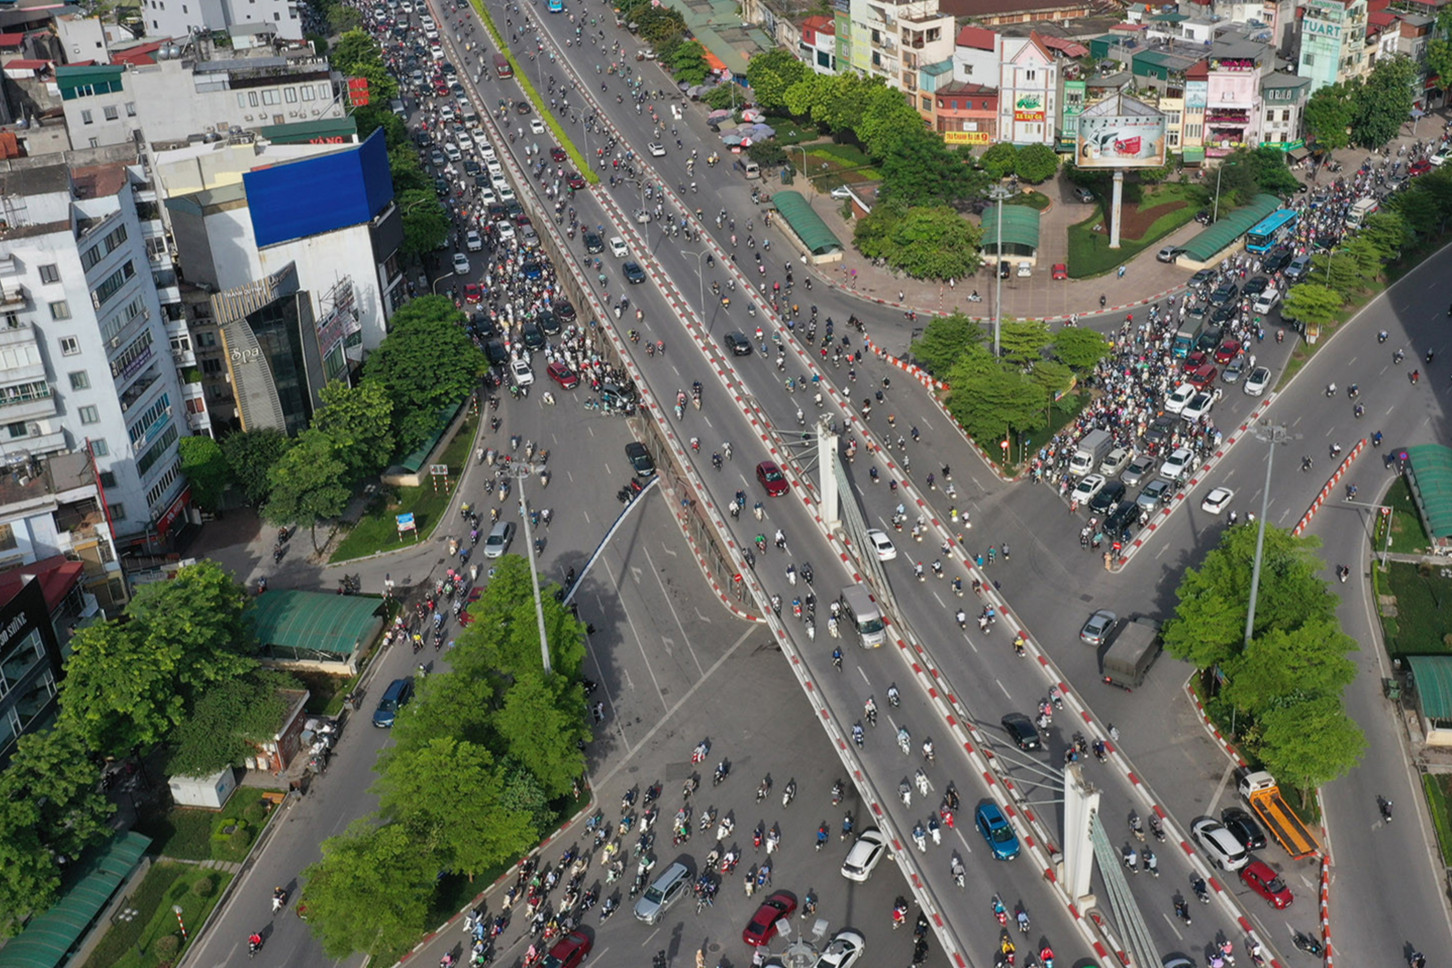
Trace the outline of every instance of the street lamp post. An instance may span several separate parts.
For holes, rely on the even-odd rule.
[[[431,287],[433,294],[437,295],[437,289],[438,283],[458,274],[453,271],[449,272],[436,278],[433,282]]]
[[[1001,185],[994,185],[989,192],[989,197],[997,203],[995,263],[992,267],[995,277],[995,302],[993,320],[993,355],[995,359],[1000,358],[1001,344],[1001,322],[1002,312],[1001,301],[1002,277],[1001,264],[1003,260],[1002,245],[1002,225],[1003,203],[1012,194]]]
[[[795,149],[801,152],[802,158],[802,165],[801,170],[803,178],[806,182],[809,189],[812,188],[810,175],[808,170],[807,154],[803,145],[790,145],[786,147],[788,151]],[[809,207],[812,205],[810,191],[807,196]]]
[[[525,533],[540,643],[543,673],[549,676],[552,672],[552,666],[543,611],[529,509],[524,488],[524,478],[544,468],[531,464],[515,464],[514,478],[519,489],[518,502]]]
[[[1292,438],[1284,426],[1270,424],[1263,420],[1253,433],[1256,438],[1268,443],[1266,474],[1259,521],[1245,628],[1243,641],[1246,648],[1251,645],[1258,595],[1258,586],[1262,565],[1264,540],[1272,476],[1273,458],[1276,446],[1288,444]]]
[[[1217,167],[1216,189],[1215,193],[1212,220],[1212,224],[1218,220],[1218,204],[1220,195],[1221,177],[1223,173],[1224,164],[1223,160],[1221,165]]]
[[[683,255],[693,257],[697,263],[699,298],[701,319],[703,324],[707,324],[707,314],[705,309],[702,258],[709,256],[709,251],[704,250],[681,250]]]

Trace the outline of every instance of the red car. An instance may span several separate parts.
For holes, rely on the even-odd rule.
[[[558,163],[564,163],[567,159],[566,152],[558,146],[550,147],[549,153],[553,162]]]
[[[549,364],[547,368],[547,375],[564,390],[573,390],[579,383],[579,378],[571,368],[563,362],[557,360]]]
[[[1054,264],[1051,269],[1051,278],[1055,281],[1062,281],[1068,279],[1066,264]]]
[[[1275,871],[1262,861],[1254,860],[1240,870],[1240,877],[1243,883],[1278,910],[1288,908],[1292,903],[1293,897],[1291,892]]]
[[[1240,342],[1235,340],[1230,340],[1220,345],[1216,350],[1214,356],[1216,362],[1223,364],[1228,363],[1237,357],[1242,351],[1242,346]]]
[[[480,284],[476,283],[466,283],[464,289],[465,300],[470,303],[479,303],[482,299],[482,288]]]
[[[586,187],[586,183],[582,176],[577,172],[572,171],[566,174],[566,181],[570,189],[578,191],[582,190]]]
[[[1193,372],[1198,369],[1209,361],[1208,355],[1202,350],[1196,350],[1187,355],[1183,364],[1183,369],[1187,372]]]
[[[593,940],[583,932],[577,931],[564,937],[551,949],[542,962],[542,968],[577,968],[584,960],[592,948]]]
[[[789,489],[789,484],[778,465],[772,461],[763,461],[756,467],[756,476],[765,489],[768,495],[774,497],[786,494]]]
[[[796,909],[796,901],[789,893],[779,891],[774,893],[764,900],[744,930],[742,936],[745,943],[751,946],[758,947],[768,944],[776,934],[776,921],[789,918]]]
[[[1430,161],[1423,159],[1412,164],[1409,169],[1409,175],[1415,177],[1431,171],[1433,166],[1431,165]]]
[[[1213,384],[1218,376],[1218,369],[1214,364],[1206,363],[1188,375],[1188,382],[1200,390],[1206,389]]]

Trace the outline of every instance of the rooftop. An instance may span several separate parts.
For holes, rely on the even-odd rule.
[[[69,559],[63,555],[55,555],[35,562],[16,566],[0,573],[0,604],[9,603],[32,578],[39,581],[48,611],[54,611],[65,599],[80,580],[85,568],[83,561]]]
[[[15,462],[0,477],[0,507],[39,502],[43,499],[70,500],[79,489],[95,487],[90,459],[85,453],[55,454],[44,460],[32,458]]]

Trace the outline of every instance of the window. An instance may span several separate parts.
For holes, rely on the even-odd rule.
[[[217,338],[216,333],[208,331],[200,331],[195,334],[196,338],[196,342],[198,346],[205,349],[214,348],[217,344]]]
[[[82,123],[85,125],[89,125],[93,123],[93,116],[91,110],[82,110],[81,115]]]
[[[262,101],[263,105],[270,106],[276,105],[280,103],[280,96],[279,91],[275,89],[262,91]]]
[[[248,106],[245,92],[239,92],[237,95],[237,103],[239,108],[244,108]]]
[[[124,105],[124,110],[127,117],[136,117],[136,107],[135,102],[126,102]]]
[[[108,105],[103,107],[103,115],[106,121],[112,121],[118,120],[119,116],[119,112],[117,107],[113,105]]]
[[[1303,52],[1302,59],[1305,67],[1313,67],[1315,62],[1313,53],[1307,52]]]
[[[80,346],[78,338],[74,337],[63,337],[59,340],[61,351],[63,356],[77,355],[80,351]]]
[[[60,277],[57,264],[48,264],[39,266],[39,274],[42,282],[48,284],[59,283]]]
[[[223,370],[222,361],[212,358],[208,358],[200,360],[200,365],[203,372],[206,375],[215,377],[221,374]]]
[[[125,225],[121,224],[106,235],[99,243],[83,252],[81,259],[83,269],[88,271],[106,256],[117,249],[128,237]]]
[[[259,103],[258,94],[256,91],[248,91],[248,103],[250,107],[257,107]]]
[[[296,88],[291,87],[284,89],[283,93],[285,102],[291,104],[298,101]]]
[[[103,487],[108,488],[114,488],[116,485],[116,478],[114,472],[110,471],[102,471],[100,475],[100,480]]]
[[[67,320],[71,318],[71,313],[69,309],[67,301],[63,300],[49,302],[49,308],[52,319],[58,321]]]
[[[8,438],[12,440],[19,439],[23,439],[26,435],[26,423],[22,421],[8,424],[5,429]]]
[[[300,89],[301,100],[306,102],[314,100],[314,93],[313,88],[309,85],[303,85]]]
[[[12,526],[8,524],[0,525],[0,550],[13,550],[17,545]]]
[[[1030,82],[1036,80],[1036,71],[1031,69],[1025,71],[1025,80]]]
[[[100,309],[130,279],[135,275],[135,268],[132,260],[128,260],[92,291],[93,307]]]
[[[105,439],[100,438],[90,440],[91,451],[94,457],[102,457],[109,456],[109,447]]]
[[[87,425],[98,423],[100,418],[98,409],[94,406],[83,406],[78,409],[78,415],[82,424]]]
[[[89,137],[88,140],[88,147],[93,148],[100,148],[98,137]]]
[[[110,504],[111,517],[113,521],[125,520],[126,516],[124,505],[119,503]]]
[[[69,378],[71,389],[77,391],[89,389],[91,385],[86,371],[75,371],[68,374]]]

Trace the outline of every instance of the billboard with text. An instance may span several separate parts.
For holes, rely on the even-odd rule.
[[[1079,117],[1075,160],[1078,167],[1088,169],[1147,168],[1162,166],[1166,160],[1166,120],[1158,113],[1142,115],[1110,115],[1092,116],[1087,112]]]

